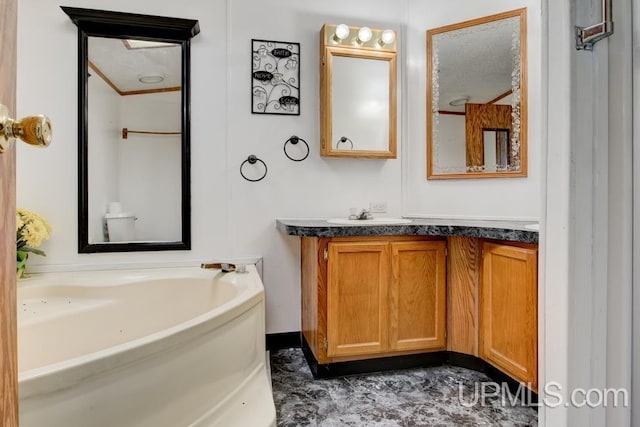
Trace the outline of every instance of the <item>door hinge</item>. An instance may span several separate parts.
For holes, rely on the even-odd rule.
[[[324,260],[327,261],[328,259],[328,248],[325,247],[324,250],[323,254],[324,256]]]
[[[324,337],[323,340],[323,346],[325,350],[325,352],[328,348],[328,341],[326,337]]]

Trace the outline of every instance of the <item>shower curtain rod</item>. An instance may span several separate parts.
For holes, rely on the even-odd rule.
[[[144,131],[130,130],[127,128],[122,128],[122,139],[127,139],[129,133],[142,134],[166,135],[179,135],[182,133],[180,132],[175,132],[153,131]]]

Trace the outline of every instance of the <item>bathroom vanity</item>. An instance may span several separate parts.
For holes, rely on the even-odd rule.
[[[318,377],[446,362],[457,363],[478,369],[495,369],[537,392],[537,250],[538,232],[528,229],[528,223],[518,222],[416,219],[407,224],[359,225],[336,225],[323,220],[277,220],[277,228],[288,235],[301,237],[302,345],[313,372]]]

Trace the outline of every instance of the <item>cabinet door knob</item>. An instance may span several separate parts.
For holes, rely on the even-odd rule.
[[[0,103],[0,153],[11,150],[14,145],[15,138],[19,138],[28,144],[40,147],[46,147],[51,143],[52,133],[50,119],[43,115],[29,116],[17,121],[10,118],[8,108]]]

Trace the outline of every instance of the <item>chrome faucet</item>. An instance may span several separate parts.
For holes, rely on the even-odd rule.
[[[245,264],[221,263],[202,263],[201,266],[202,269],[220,269],[224,273],[234,272],[239,273],[247,273],[248,271]]]
[[[368,220],[373,219],[373,216],[369,210],[363,209],[361,211],[356,217],[357,220]]]
[[[235,264],[225,263],[202,263],[201,266],[202,269],[221,269],[221,271],[225,273],[232,272],[236,271],[237,268]]]

